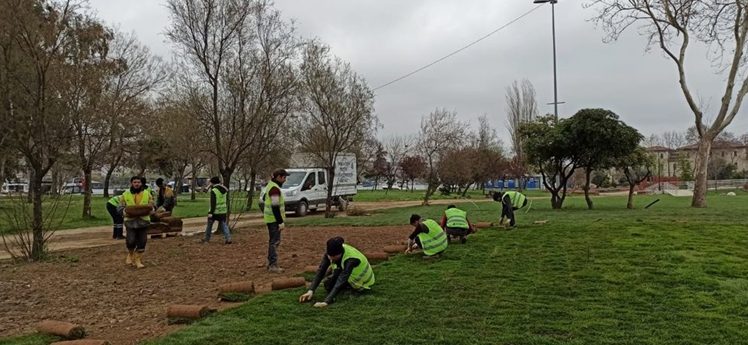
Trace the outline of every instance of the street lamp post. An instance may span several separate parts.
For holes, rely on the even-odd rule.
[[[555,28],[555,5],[558,0],[534,0],[533,3],[537,4],[550,3],[552,10],[552,28],[553,50],[553,60],[554,82],[554,103],[553,101],[554,108],[554,112],[555,120],[558,121],[558,104],[562,104],[558,102],[557,79],[556,49]]]

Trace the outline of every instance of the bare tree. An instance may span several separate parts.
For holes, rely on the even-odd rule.
[[[694,192],[691,207],[706,207],[707,174],[710,151],[714,140],[733,120],[738,113],[748,90],[748,75],[745,68],[745,46],[748,35],[748,4],[744,1],[732,1],[728,2],[692,0],[595,0],[589,2],[584,6],[598,9],[598,15],[593,19],[605,28],[608,40],[615,40],[627,29],[634,26],[647,37],[649,46],[658,46],[675,65],[677,69],[680,87],[687,103],[694,115],[695,128],[698,135],[698,153],[695,164],[696,171]],[[712,53],[712,63],[720,67],[720,72],[727,72],[725,85],[719,109],[713,116],[714,120],[710,123],[704,120],[704,110],[692,93],[686,75],[686,58],[693,41],[707,45]]]
[[[331,217],[332,195],[334,186],[335,163],[339,154],[345,152],[350,152],[376,128],[376,117],[373,113],[373,94],[363,79],[351,69],[350,65],[331,55],[328,47],[315,42],[309,42],[306,47],[301,68],[303,83],[305,88],[304,107],[304,115],[301,128],[300,139],[307,151],[314,155],[328,172],[329,179],[326,204],[326,217]]]
[[[383,143],[387,161],[388,162],[387,169],[385,173],[385,178],[388,190],[392,188],[401,174],[401,162],[408,153],[408,149],[412,149],[413,141],[411,137],[394,135],[384,139]]]
[[[672,149],[677,149],[681,147],[686,145],[687,143],[684,132],[672,131],[667,131],[662,133],[662,141],[665,147]]]
[[[528,163],[523,150],[522,137],[520,130],[522,125],[532,121],[538,116],[538,112],[535,89],[531,82],[525,79],[522,82],[514,81],[511,86],[507,87],[505,97],[507,105],[507,126],[509,130],[514,157],[512,161],[512,171],[515,177],[522,179],[527,173],[529,163]]]
[[[419,149],[426,161],[427,165],[427,179],[428,187],[424,196],[423,205],[428,205],[429,199],[437,189],[439,185],[438,164],[444,155],[451,149],[460,147],[466,140],[467,124],[457,120],[457,113],[448,111],[445,109],[437,109],[426,116],[422,118],[418,145]]]

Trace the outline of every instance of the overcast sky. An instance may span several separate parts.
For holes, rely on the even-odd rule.
[[[309,38],[316,37],[330,45],[334,53],[349,62],[357,72],[365,77],[372,89],[427,64],[504,25],[535,7],[531,0],[276,0],[276,6],[287,18],[295,21],[300,35]],[[416,134],[422,117],[438,107],[456,111],[460,118],[475,126],[480,115],[486,114],[507,144],[505,90],[514,80],[529,79],[536,87],[541,113],[552,113],[553,89],[553,73],[550,5],[543,5],[538,10],[468,49],[411,77],[376,91],[375,110],[383,126],[379,136],[384,137],[390,134]],[[568,118],[581,108],[599,107],[613,110],[625,121],[646,135],[673,130],[684,130],[693,124],[693,117],[679,89],[675,66],[657,50],[645,52],[645,40],[634,31],[617,42],[602,43],[604,33],[588,20],[595,12],[582,8],[582,0],[562,0],[556,7],[558,82],[559,100],[567,103],[559,106],[559,116]],[[90,0],[91,6],[102,19],[126,32],[133,32],[155,53],[168,59],[172,53],[163,33],[170,20],[163,0]],[[692,91],[705,104],[709,104],[707,115],[717,111],[724,78],[715,74],[702,51],[690,55],[689,78]],[[740,134],[748,132],[748,111],[743,110],[727,130]]]

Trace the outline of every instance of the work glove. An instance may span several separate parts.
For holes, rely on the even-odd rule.
[[[210,213],[206,216],[210,219],[213,217],[213,214]]]
[[[312,299],[314,293],[312,290],[308,290],[306,293],[302,294],[299,298],[299,302],[302,303],[309,301]]]
[[[279,229],[280,230],[286,229],[285,228],[285,224],[283,223],[281,223],[278,225]]]
[[[319,308],[323,308],[329,305],[325,302],[318,302],[314,304],[314,307]]]

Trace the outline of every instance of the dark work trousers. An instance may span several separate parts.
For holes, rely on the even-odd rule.
[[[334,288],[335,284],[337,281],[339,276],[342,272],[343,270],[341,268],[337,268],[339,269],[334,270],[331,275],[328,276],[324,282],[324,286],[327,292],[329,292]],[[353,287],[348,283],[350,282],[346,282],[340,289],[338,292],[340,292],[348,290],[353,290]]]
[[[502,198],[502,212],[501,217],[505,217],[509,219],[510,221],[510,226],[515,226],[515,221],[514,208],[512,207],[511,198],[507,195]]]
[[[141,253],[145,251],[147,240],[147,234],[148,228],[146,227],[144,228],[128,228],[126,236],[126,246],[129,251],[134,250]]]
[[[123,227],[124,219],[122,215],[117,211],[117,207],[107,202],[106,207],[108,212],[112,218],[113,222],[113,238],[118,239],[123,238]]]
[[[269,233],[268,260],[268,267],[277,266],[278,256],[277,249],[281,242],[281,231],[277,222],[272,223],[267,223],[268,233]]]
[[[469,229],[456,228],[446,227],[446,232],[449,238],[455,237],[456,238],[460,238],[462,241],[468,235],[469,231]]]

